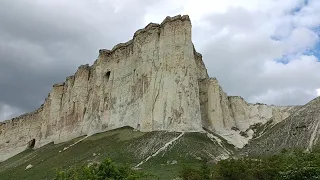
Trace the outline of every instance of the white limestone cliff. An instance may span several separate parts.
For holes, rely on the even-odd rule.
[[[223,91],[216,78],[207,78],[199,82],[200,88],[200,100],[202,116],[202,123],[205,128],[218,134],[224,138],[230,143],[241,149],[251,138],[254,132],[252,126],[260,124],[264,124],[271,120],[273,124],[275,124],[288,117],[296,106],[271,106],[263,104],[252,104],[248,103],[242,98],[238,96],[229,96]]]
[[[0,123],[0,162],[28,148],[37,148],[52,142],[57,143],[66,141],[80,136],[92,134],[122,127],[129,126],[144,132],[159,131],[202,132],[204,127],[220,135],[240,148],[247,142],[249,138],[239,139],[239,131],[248,131],[251,125],[258,123],[265,123],[273,117],[275,123],[279,122],[290,114],[291,107],[281,107],[249,104],[241,98],[227,96],[219,85],[216,79],[209,78],[201,55],[195,51],[191,38],[191,24],[189,16],[168,17],[160,24],[151,23],[135,33],[133,39],[125,43],[118,44],[111,50],[100,50],[98,58],[92,66],[86,65],[80,66],[75,75],[68,77],[65,82],[54,85],[44,103],[38,110],[4,122]]]

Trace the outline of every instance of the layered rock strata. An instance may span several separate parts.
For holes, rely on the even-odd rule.
[[[251,125],[258,123],[265,123],[272,118],[275,122],[279,122],[290,114],[290,107],[279,107],[263,105],[255,105],[249,104],[239,97],[228,97],[219,85],[216,79],[209,78],[201,55],[196,52],[191,40],[191,24],[189,16],[168,17],[160,24],[151,23],[135,33],[133,39],[125,43],[121,43],[109,50],[103,49],[99,51],[99,56],[92,66],[86,65],[80,66],[75,75],[68,77],[65,82],[54,85],[44,103],[38,110],[4,122],[0,123],[0,162],[28,148],[37,148],[51,142],[57,143],[66,141],[84,135],[88,135],[125,126],[130,126],[143,132],[156,131],[202,132],[203,127],[222,135],[232,143],[237,143],[230,134],[237,134],[241,131],[247,131]],[[242,147],[248,140],[244,140],[238,147]]]

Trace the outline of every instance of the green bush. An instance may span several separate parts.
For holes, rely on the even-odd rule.
[[[304,153],[301,151],[284,151],[277,155],[253,158],[245,157],[238,159],[229,159],[220,161],[216,164],[212,164],[209,166],[205,160],[200,167],[193,167],[183,166],[181,171],[179,173],[179,177],[184,180],[320,180],[320,153]],[[75,167],[65,171],[59,171],[56,176],[55,180],[131,180],[156,179],[156,177],[144,173],[140,171],[134,170],[128,166],[115,165],[110,159],[106,159],[105,161],[88,166]]]
[[[96,163],[89,166],[84,166],[72,168],[68,170],[64,171],[61,171],[57,172],[55,180],[135,180],[148,179],[152,178],[155,179],[155,177],[144,173],[140,171],[134,170],[128,166],[124,166],[116,165],[109,159],[105,159],[102,163]]]
[[[266,157],[250,158],[242,158],[237,160],[231,159],[221,161],[215,166],[214,171],[214,179],[223,180],[227,180],[231,179],[236,180],[305,180],[311,180],[320,179],[320,153],[304,153],[301,151],[288,152],[284,151],[280,154]]]
[[[301,151],[284,151],[277,155],[270,156],[266,157],[260,157],[252,158],[246,157],[238,159],[229,159],[220,161],[216,164],[212,164],[210,168],[207,164],[205,164],[199,168],[183,167],[180,173],[179,177],[185,180],[320,180],[320,153],[304,153]]]
[[[225,180],[231,180],[229,179],[238,180],[268,180],[277,179],[279,175],[279,173],[276,167],[268,166],[263,160],[259,159],[250,159],[245,158],[236,160],[233,159],[220,161],[215,167],[214,172],[214,179]]]
[[[196,168],[186,167],[188,166],[183,166],[183,167],[180,173],[179,177],[183,179],[184,180],[201,180],[201,171]]]
[[[179,174],[179,177],[183,179],[184,180],[211,180],[212,178],[212,171],[209,166],[208,166],[206,162],[203,162],[200,168],[192,168],[184,165],[182,168],[182,169]]]

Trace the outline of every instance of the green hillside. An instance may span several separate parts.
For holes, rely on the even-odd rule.
[[[128,164],[133,167],[158,151],[156,155],[152,157],[142,164],[138,169],[158,175],[160,179],[172,179],[176,177],[178,172],[183,164],[188,164],[194,166],[200,165],[203,158],[210,159],[221,158],[222,154],[226,154],[226,147],[230,147],[228,151],[233,148],[223,142],[218,143],[216,140],[208,138],[205,133],[186,133],[182,134],[177,132],[152,132],[146,133],[135,131],[132,128],[126,127],[94,135],[86,138],[82,137],[60,144],[54,144],[52,143],[38,149],[32,150],[27,150],[5,161],[0,164],[0,177],[4,180],[11,180],[24,179],[28,180],[47,179],[52,179],[57,171],[67,169],[74,166],[85,165],[95,162],[100,162],[106,158],[110,158],[115,162],[121,164]],[[164,147],[167,143],[180,136],[181,137],[165,148]],[[25,170],[30,163],[34,167]]]

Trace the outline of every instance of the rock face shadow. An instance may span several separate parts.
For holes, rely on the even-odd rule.
[[[36,140],[34,139],[30,140],[28,143],[28,147],[26,148],[30,149],[32,149],[36,146],[35,145]]]

